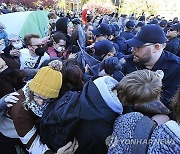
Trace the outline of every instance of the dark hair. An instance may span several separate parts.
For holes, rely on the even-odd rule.
[[[87,22],[92,22],[90,21],[94,18],[93,17],[92,15],[88,15],[86,16]]]
[[[39,9],[42,10],[44,9],[43,6],[40,6]]]
[[[57,17],[55,13],[54,12],[50,12],[48,15],[48,19],[51,19],[53,17],[54,18],[55,17],[56,18]]]
[[[177,123],[179,123],[180,125],[180,86],[177,92],[173,98],[173,112],[175,116]]]
[[[71,39],[72,45],[77,45],[78,47],[77,40],[79,40],[79,35],[78,30],[75,30],[72,34]]]
[[[54,33],[51,37],[50,41],[46,44],[46,48],[53,46],[53,42],[58,43],[59,43],[59,40],[63,40],[67,42],[67,38],[64,34],[60,32],[55,32],[57,33]]]
[[[37,34],[27,34],[29,35],[25,35],[24,40],[24,42],[26,46],[31,45],[31,39],[34,38],[39,38],[41,37]]]
[[[76,53],[80,51],[79,44],[78,46],[77,40],[79,40],[79,35],[78,30],[76,30],[72,33],[71,40],[72,45],[69,51],[71,53]]]
[[[57,43],[59,43],[59,40],[62,40],[67,41],[67,40],[66,36],[62,33],[60,32],[56,32],[56,34],[55,32],[53,36],[52,34],[52,39]]]
[[[83,86],[83,73],[80,67],[78,62],[74,59],[67,59],[63,61],[62,76],[63,74],[63,84],[66,84],[66,86],[70,86],[70,89],[77,90],[77,91],[82,90]]]

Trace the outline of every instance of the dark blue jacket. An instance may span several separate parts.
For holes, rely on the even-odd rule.
[[[121,31],[120,36],[122,36],[127,40],[131,39],[135,36],[130,32],[126,31],[123,32],[122,33]]]
[[[162,93],[161,100],[169,109],[170,107],[171,98],[173,97],[177,90],[180,84],[180,58],[170,52],[164,51],[157,62],[152,69],[152,71],[162,70],[164,72],[164,76],[162,80],[163,85],[162,89]],[[127,57],[125,65],[123,67],[122,71],[125,75],[134,71],[138,70],[147,69],[146,66],[138,64],[133,62],[133,56],[132,56],[128,58]]]
[[[174,37],[174,38],[169,39],[169,41],[168,41],[166,46],[165,49],[167,51],[171,52],[175,54],[177,53],[178,49],[180,49],[180,41],[178,37]]]
[[[117,44],[119,48],[119,52],[123,53],[124,54],[128,54],[128,45],[125,38],[123,36],[120,36],[116,37],[116,38],[112,40],[112,42]]]
[[[79,145],[78,149],[76,153],[79,154],[107,154],[107,147],[105,144],[105,140],[108,136],[112,134],[113,128],[113,124],[118,115],[110,108],[107,105],[104,101],[99,91],[91,79],[89,82],[85,84],[81,95],[79,101],[81,104],[81,108],[80,115],[81,119],[83,119],[78,129],[76,140],[77,139],[79,143]]]
[[[2,9],[1,11],[4,15],[5,14],[11,13],[11,11],[5,8],[6,9]]]

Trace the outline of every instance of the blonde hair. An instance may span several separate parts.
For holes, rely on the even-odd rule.
[[[149,70],[138,70],[126,75],[118,84],[116,87],[117,93],[119,98],[123,105],[130,105],[139,104],[152,101],[160,98],[160,96],[162,84],[161,78],[159,76],[156,72],[153,72]]]

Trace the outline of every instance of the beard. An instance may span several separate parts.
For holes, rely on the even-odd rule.
[[[133,54],[133,61],[136,63],[143,64],[148,63],[151,59],[151,52],[150,51],[146,51],[148,52],[144,53],[144,55],[139,56],[135,54]]]
[[[144,64],[150,61],[151,57],[146,57],[140,58],[136,56],[135,57],[134,55],[133,60],[135,63]]]

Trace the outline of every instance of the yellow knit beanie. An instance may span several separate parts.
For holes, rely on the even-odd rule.
[[[48,65],[50,66],[42,67],[31,81],[30,80],[29,86],[30,90],[46,98],[57,98],[62,85],[62,75],[60,71],[62,68],[62,62],[58,60],[52,60]]]

